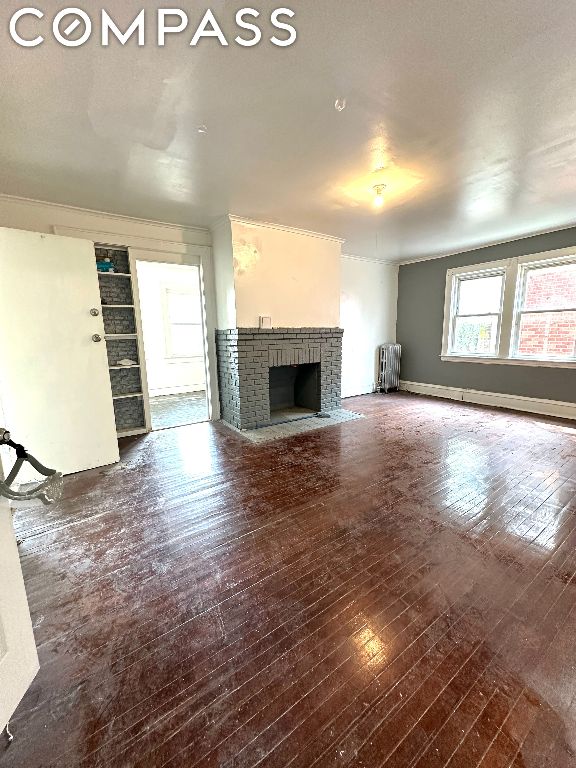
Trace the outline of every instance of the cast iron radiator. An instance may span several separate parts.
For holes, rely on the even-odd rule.
[[[379,365],[379,390],[386,393],[392,390],[398,390],[400,383],[401,344],[386,343],[380,346]]]

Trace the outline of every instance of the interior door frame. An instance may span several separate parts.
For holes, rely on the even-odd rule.
[[[204,371],[206,386],[206,396],[209,421],[213,420],[213,408],[210,370],[208,326],[206,309],[207,305],[202,270],[202,261],[198,256],[190,255],[182,259],[180,255],[137,249],[129,249],[130,270],[133,275],[133,288],[136,311],[136,321],[139,327],[139,336],[143,339],[141,316],[140,296],[138,278],[137,262],[157,263],[181,266],[192,266],[198,268],[198,277],[200,293],[203,337],[203,353]],[[147,376],[144,383],[147,407],[149,413],[149,398]]]
[[[196,266],[200,266],[201,294],[203,298],[203,313],[205,324],[205,365],[207,369],[207,400],[210,420],[217,421],[220,417],[219,393],[217,375],[217,359],[215,333],[217,326],[215,279],[212,248],[206,245],[195,245],[181,241],[172,241],[89,229],[59,225],[54,225],[54,233],[91,240],[95,243],[111,243],[128,248],[129,252],[131,272],[135,265],[131,259],[155,261]],[[137,283],[133,276],[133,285],[136,317],[139,313],[139,299]],[[145,403],[147,400],[147,382],[146,380]]]

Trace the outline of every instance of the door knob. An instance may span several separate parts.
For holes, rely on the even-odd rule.
[[[90,310],[90,315],[94,317],[100,316],[99,315],[100,313],[98,309],[97,308],[93,308],[91,309]]]
[[[92,337],[93,342],[101,342],[102,340],[102,339],[101,335],[97,334],[93,334]]]

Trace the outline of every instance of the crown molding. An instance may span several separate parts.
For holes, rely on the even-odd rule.
[[[180,240],[168,240],[128,233],[109,232],[101,228],[73,227],[62,225],[53,225],[53,231],[55,235],[78,238],[92,241],[96,244],[111,247],[123,247],[167,255],[171,254],[175,256],[184,257],[196,256],[201,260],[209,258],[211,253],[211,246],[190,243]]]
[[[399,266],[414,264],[427,261],[441,259],[456,256],[461,256],[478,251],[490,248],[530,239],[532,238],[576,228],[576,221],[570,224],[551,228],[538,230],[531,233],[527,233],[519,236],[498,240],[467,248],[451,251],[447,253],[430,255],[403,260],[396,262]]]
[[[330,235],[295,227],[269,222],[255,220],[238,216],[230,213],[227,217],[230,222],[239,224],[247,227],[260,228],[268,228],[295,234],[303,235],[320,239],[326,240],[343,244],[346,240]]]
[[[372,263],[389,266],[398,267],[398,263],[387,260],[381,259],[374,257],[358,256],[358,255],[342,253],[341,257],[346,259],[359,261]]]
[[[231,224],[231,219],[229,215],[224,215],[213,220],[210,226],[210,230],[212,231],[216,230],[221,229]]]
[[[154,220],[134,217],[97,210],[83,208],[75,206],[3,194],[0,194],[0,203],[10,203],[33,208],[40,208],[75,214],[79,216],[93,218],[103,218],[122,224],[136,226],[143,226],[178,232],[200,233],[205,235],[210,232],[209,228],[196,226],[180,225]]]

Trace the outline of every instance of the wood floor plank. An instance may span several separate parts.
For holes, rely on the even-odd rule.
[[[403,394],[354,398],[347,404],[365,418],[264,445],[253,445],[220,424],[199,424],[122,441],[120,465],[66,478],[64,499],[48,509],[31,505],[17,514],[16,526],[42,670],[13,718],[14,744],[0,751],[0,768],[302,768],[338,766],[381,768],[514,768],[530,766],[576,767],[576,480],[576,424]]]

